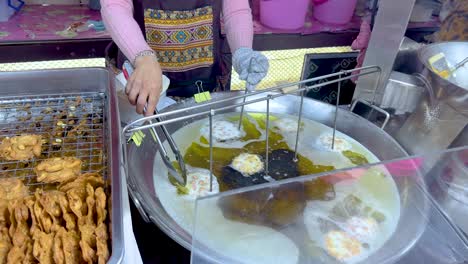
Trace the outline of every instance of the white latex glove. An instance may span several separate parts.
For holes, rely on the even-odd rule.
[[[269,68],[269,63],[267,57],[260,53],[249,48],[240,48],[234,53],[233,60],[233,66],[236,71],[239,75],[239,79],[246,81],[246,86],[247,90],[251,91],[255,89],[256,85],[266,76]]]

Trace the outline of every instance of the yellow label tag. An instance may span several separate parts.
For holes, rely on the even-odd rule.
[[[139,131],[138,131],[134,133],[133,134],[130,138],[130,140],[134,140],[133,141],[138,148],[142,143],[143,139],[144,139],[145,135],[143,132]]]
[[[448,65],[444,54],[443,53],[439,53],[428,59],[430,60],[428,60],[431,67],[434,72],[443,78],[447,79],[450,75],[450,70]]]
[[[443,53],[439,53],[435,55],[430,58],[429,57],[429,62],[431,65],[438,61],[442,59],[445,59],[445,55]]]
[[[209,91],[205,91],[207,92],[198,93],[194,95],[195,100],[198,104],[199,103],[211,100],[211,95]]]

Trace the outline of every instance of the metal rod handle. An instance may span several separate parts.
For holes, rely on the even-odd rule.
[[[266,114],[266,148],[265,170],[265,176],[270,176],[268,175],[269,173],[269,129],[270,123],[269,125],[270,113],[269,109],[270,107],[270,103],[271,95],[268,95],[267,102],[266,100],[267,105]]]
[[[300,85],[318,81],[344,74],[352,74],[346,77],[320,83],[310,86],[306,86],[293,92],[307,91],[311,89],[317,88],[332,84],[341,81],[348,80],[355,77],[377,73],[379,73],[379,79],[381,70],[379,66],[369,66],[361,68],[354,69],[312,78],[305,80],[288,84],[283,84],[263,90],[250,92],[245,94],[224,99],[212,101],[206,103],[193,106],[182,109],[175,110],[151,116],[141,118],[126,125],[123,130],[129,132],[133,132],[142,129],[147,129],[149,126],[137,125],[159,117],[164,117],[182,113],[201,108],[215,105],[237,100],[267,92],[281,92],[282,89],[295,85]],[[200,112],[196,114],[186,116],[181,119],[175,118],[165,122],[165,124],[182,120],[190,119],[190,118],[208,114],[209,112]],[[229,109],[265,100],[264,98],[260,100],[252,100],[247,102],[232,104],[232,106],[224,109]],[[289,93],[278,95],[283,96]],[[356,71],[360,73],[352,73]]]
[[[209,140],[210,149],[209,151],[209,155],[210,161],[209,159],[210,175],[210,192],[212,192],[213,180],[213,134],[213,118],[214,112],[211,108],[209,118],[209,127],[210,125],[209,133],[210,131]]]
[[[333,128],[332,144],[331,149],[334,150],[335,142],[336,132],[337,120],[339,108],[339,100],[341,88],[341,81],[338,82],[338,87],[336,103],[335,112]],[[339,78],[341,78],[341,75],[339,75]]]
[[[303,105],[305,93],[305,91],[302,91],[301,93],[301,97],[299,109],[298,120],[297,130],[296,135],[295,148],[294,153],[295,151],[294,162],[297,162],[298,160],[298,146],[300,133],[301,119],[302,119]]]

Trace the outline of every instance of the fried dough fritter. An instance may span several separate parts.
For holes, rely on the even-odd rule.
[[[26,198],[24,204],[28,207],[29,213],[31,220],[30,233],[33,234],[37,231],[40,231],[40,227],[34,211],[35,197],[31,196]]]
[[[66,229],[69,231],[75,230],[76,228],[77,221],[75,216],[71,210],[66,195],[64,195],[59,197],[59,201],[62,212],[62,216],[65,221],[66,225]]]
[[[104,191],[103,188],[100,187],[95,190],[95,193],[96,209],[97,219],[97,224],[105,223],[104,222],[107,216],[106,203],[106,196]]]
[[[98,263],[101,264],[105,264],[109,258],[110,255],[107,242],[108,240],[108,234],[106,225],[104,223],[100,223],[97,227],[95,231],[96,237],[97,254],[98,258]]]
[[[106,263],[110,257],[109,241],[110,237],[110,230],[107,224],[110,211],[110,199],[107,198],[105,190],[106,183],[100,173],[87,173],[81,174],[81,160],[73,157],[53,158],[43,161],[34,168],[37,176],[37,181],[45,183],[59,183],[55,185],[58,190],[45,190],[36,187],[34,194],[30,194],[29,187],[25,186],[21,180],[9,178],[0,178],[0,264],[17,264],[54,263],[61,264]]]
[[[96,225],[95,221],[94,220],[95,217],[94,217],[96,209],[96,206],[94,190],[90,184],[89,183],[86,187],[87,194],[86,201],[88,211],[87,212],[86,219],[86,223],[89,225]]]
[[[53,255],[53,251],[54,233],[50,233],[48,234],[40,231],[36,231],[33,235],[34,244],[33,247],[33,254],[37,261],[42,264],[50,264],[54,263]]]
[[[77,217],[77,221],[78,225],[82,225],[85,221],[84,216],[87,212],[87,206],[85,202],[85,193],[82,192],[78,189],[73,189],[69,191],[68,190],[67,194],[69,206],[71,210],[75,215]]]
[[[57,191],[50,191],[44,192],[37,188],[36,195],[36,199],[41,205],[45,212],[52,221],[52,225],[51,226],[50,231],[53,232],[57,231],[61,225],[62,211],[60,205],[60,197],[65,196],[65,194],[61,192]]]
[[[47,183],[60,183],[68,181],[76,178],[80,175],[81,171],[81,165],[82,163],[80,159],[73,157],[66,157],[60,158],[51,158],[43,161],[35,167],[35,171],[37,176],[37,181]]]
[[[41,231],[48,233],[52,232],[53,221],[49,214],[47,213],[39,201],[36,198],[36,200],[33,207],[35,216],[37,221],[36,221]]]
[[[29,227],[28,223],[29,217],[29,211],[28,207],[24,204],[23,200],[15,200],[10,202],[8,206],[8,210],[10,214],[10,221],[11,223],[9,233],[12,239],[13,245],[17,246],[24,245],[30,237]]]
[[[42,139],[40,135],[27,135],[16,136],[11,138],[7,137],[3,139],[0,145],[0,157],[7,160],[19,160],[19,161],[32,159],[34,157],[39,157],[41,153],[42,143]]]
[[[81,256],[80,243],[80,238],[78,234],[74,231],[67,231],[62,227],[56,234],[54,241],[54,259],[56,264],[64,263],[65,264],[78,264],[84,262]]]
[[[0,223],[4,223],[7,221],[8,213],[8,205],[9,201],[22,198],[28,195],[28,189],[21,180],[13,178],[5,178],[0,180]]]
[[[20,179],[12,178],[2,178],[4,179],[0,179],[0,198],[6,200],[12,200],[22,198],[28,195],[28,189]]]
[[[25,257],[26,246],[24,247],[14,246],[9,252],[7,258],[7,264],[11,264],[22,263],[26,256]]]
[[[28,222],[29,220],[29,210],[22,199],[18,199],[9,202],[8,209],[10,216],[10,221],[11,223],[9,231],[13,246],[9,252],[7,258],[7,263],[33,263],[32,248],[32,239],[30,234],[30,230]]]
[[[4,264],[8,261],[7,260],[8,253],[12,247],[12,243],[10,237],[8,233],[8,229],[6,226],[2,225],[1,227],[0,225],[0,264]]]
[[[86,225],[79,226],[79,228],[81,236],[81,241],[79,242],[82,253],[83,258],[85,262],[90,263],[95,263],[97,260],[96,249],[95,251],[96,245],[95,227],[94,225],[84,224]]]
[[[90,184],[93,188],[104,187],[105,183],[105,182],[102,177],[99,173],[84,173],[74,180],[73,181],[65,182],[59,185],[58,190],[65,192],[67,192],[71,190],[72,189],[78,189],[76,188],[82,189],[84,193],[87,186],[85,185]]]
[[[53,243],[53,259],[55,263],[56,264],[65,264],[65,259],[63,247],[62,238],[63,235],[60,228],[55,235]]]

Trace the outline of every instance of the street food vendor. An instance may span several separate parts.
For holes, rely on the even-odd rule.
[[[201,80],[204,91],[223,90],[230,70],[225,68],[221,56],[221,13],[223,13],[224,27],[233,56],[233,67],[239,73],[240,79],[245,80],[248,89],[253,89],[266,75],[269,66],[267,58],[259,52],[252,50],[253,34],[253,24],[251,10],[247,0],[102,0],[102,17],[107,29],[120,50],[117,61],[122,61],[123,55],[134,65],[135,69],[127,84],[125,91],[130,102],[135,105],[137,113],[143,114],[146,103],[148,107],[144,115],[151,115],[156,107],[161,90],[163,72],[172,82],[167,92],[168,96],[190,97],[199,91],[196,82]]]

